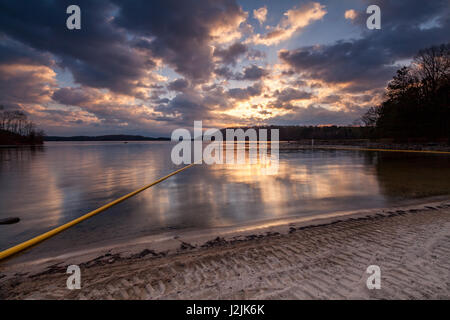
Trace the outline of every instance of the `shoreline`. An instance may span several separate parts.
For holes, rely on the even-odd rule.
[[[358,148],[364,149],[373,149],[373,151],[378,151],[381,149],[389,150],[422,151],[432,151],[450,153],[450,146],[448,143],[440,142],[432,142],[426,143],[416,142],[403,143],[380,141],[371,141],[367,139],[363,139],[359,140],[314,140],[313,145],[311,140],[285,141],[280,145],[280,149],[295,149],[314,148],[321,149],[321,148],[334,150],[333,149],[339,150],[341,148],[346,148],[343,150],[349,150],[353,149],[358,150]],[[369,151],[371,150],[364,150]]]
[[[31,252],[31,256],[26,254],[29,249],[15,255],[0,262],[0,271],[25,266],[35,271],[65,261],[71,264],[79,264],[106,254],[120,255],[125,257],[139,254],[141,251],[148,250],[155,252],[162,252],[166,254],[177,254],[181,248],[185,249],[193,247],[199,248],[206,243],[210,243],[219,238],[226,241],[251,240],[275,233],[280,234],[286,234],[291,227],[304,227],[333,223],[342,219],[376,215],[382,212],[389,212],[393,210],[420,210],[430,206],[436,206],[450,200],[449,196],[444,195],[413,199],[407,199],[387,207],[380,207],[322,213],[304,216],[289,216],[281,218],[271,218],[243,223],[231,226],[222,226],[203,229],[177,229],[150,234],[145,236],[120,238],[115,241],[102,242],[77,248],[69,253],[59,253],[55,256],[45,256],[37,259]]]
[[[308,261],[335,255],[334,262],[328,262],[323,270],[328,274],[327,268],[336,264],[343,259],[352,263],[364,256],[370,262],[375,256],[357,250],[353,255],[339,251],[339,247],[329,248],[324,256],[315,251],[323,251],[322,244],[334,245],[328,241],[331,236],[336,243],[355,242],[348,248],[352,250],[359,247],[371,233],[386,232],[383,228],[375,232],[374,228],[385,225],[392,229],[385,237],[395,237],[386,242],[385,238],[371,238],[368,245],[376,248],[375,252],[382,251],[387,254],[396,249],[407,252],[405,257],[396,255],[384,257],[390,267],[394,262],[411,257],[411,249],[433,239],[438,243],[443,241],[444,255],[450,254],[450,200],[382,209],[375,209],[343,214],[335,213],[312,219],[306,219],[265,227],[255,232],[255,228],[225,235],[178,236],[152,247],[146,238],[113,249],[109,248],[98,249],[69,256],[60,256],[50,260],[19,264],[0,264],[0,298],[14,299],[31,298],[67,298],[71,299],[86,298],[181,298],[202,298],[189,293],[186,279],[175,285],[179,290],[170,293],[165,289],[163,294],[152,294],[156,288],[145,290],[139,294],[132,294],[128,291],[145,284],[142,279],[133,285],[128,278],[141,274],[153,274],[150,283],[171,280],[156,270],[170,266],[168,273],[176,271],[191,279],[191,284],[195,284],[199,279],[211,277],[214,279],[231,272],[234,276],[230,274],[214,284],[214,295],[203,298],[248,298],[235,291],[224,296],[219,293],[226,291],[230,281],[241,281],[245,284],[263,284],[267,287],[264,277],[275,272],[267,265],[273,262],[278,265],[280,270],[289,269],[288,275],[295,278],[307,266],[306,270],[316,269],[319,274],[323,271],[317,263],[308,265]],[[69,264],[78,264],[82,270],[86,290],[80,290],[76,293],[65,289],[66,269]],[[434,255],[438,259],[446,259],[442,267],[431,264],[428,274],[442,274],[442,268],[450,273],[450,257]],[[407,278],[423,286],[438,286],[442,281],[430,280],[429,283],[408,271]],[[106,277],[113,288],[102,292],[92,281],[98,277]],[[126,281],[129,285],[125,292],[118,290],[119,297],[113,294],[116,282],[124,286],[122,273],[126,274]],[[347,296],[338,290],[335,295],[322,293],[309,298],[342,298]],[[389,249],[390,243],[399,241],[403,237],[423,240],[397,244]],[[359,237],[337,236],[336,232],[344,230],[357,234]],[[443,298],[450,298],[450,287],[446,287],[439,295],[432,297]],[[294,290],[299,297],[310,292],[301,286]],[[271,288],[261,289],[267,297],[278,291]],[[292,261],[289,252],[294,256],[298,257],[299,261]],[[259,274],[262,280],[253,279],[253,274]],[[254,264],[252,259],[261,260],[261,264]],[[361,280],[356,284],[361,294]],[[426,254],[428,247],[418,249]],[[359,281],[366,270],[360,270]],[[236,267],[243,268],[238,272],[232,272]],[[400,229],[405,229],[405,234],[397,233]],[[52,288],[57,283],[57,295]],[[235,261],[235,266],[229,265],[229,261]],[[299,246],[305,246],[302,250],[294,249]],[[193,264],[188,268],[185,260]],[[296,275],[290,274],[293,270],[297,270]],[[245,248],[246,254],[239,254]],[[308,286],[318,286],[312,282]],[[262,298],[251,295],[250,298]],[[243,287],[244,293],[248,289]]]
[[[435,142],[402,142],[380,141],[365,139],[355,139],[341,140],[337,139],[325,140],[304,139],[300,140],[280,140],[279,150],[299,150],[312,148],[321,149],[321,148],[334,150],[335,149],[346,148],[343,150],[348,150],[361,148],[367,151],[371,151],[365,149],[373,149],[373,151],[380,151],[380,149],[390,150],[427,151],[435,151],[439,152],[450,153],[450,144],[448,143],[439,141]],[[0,148],[31,147],[35,147],[44,146],[46,142],[174,142],[163,138],[162,139],[154,138],[154,140],[45,140],[41,143],[29,144],[0,144]]]

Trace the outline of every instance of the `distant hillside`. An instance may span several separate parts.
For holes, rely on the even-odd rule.
[[[69,137],[51,136],[45,136],[43,141],[169,141],[170,138],[161,137],[155,138],[136,135],[105,135],[103,136],[73,136]]]

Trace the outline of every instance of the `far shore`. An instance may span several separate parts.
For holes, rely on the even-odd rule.
[[[281,224],[267,224],[257,228],[242,228],[229,233],[196,235],[192,234],[180,235],[155,243],[148,239],[144,239],[113,248],[105,248],[33,262],[14,264],[14,259],[0,264],[0,298],[15,299],[233,299],[309,299],[320,298],[327,299],[366,298],[385,299],[396,298],[405,299],[424,298],[450,299],[450,289],[447,282],[450,277],[450,199],[441,199],[432,202],[389,208],[323,215],[318,218],[291,221]],[[71,264],[79,265],[83,273],[82,290],[69,291],[65,288],[66,278],[66,267]],[[372,264],[379,265],[382,271],[382,290],[368,290],[365,283],[367,277],[366,268]]]
[[[386,149],[426,151],[435,151],[450,152],[450,139],[427,140],[413,139],[406,140],[382,139],[300,139],[298,140],[283,140],[279,141],[280,149],[296,149],[330,147],[340,148],[345,147],[375,149]],[[68,137],[60,136],[45,136],[43,141],[39,141],[35,143],[30,143],[24,140],[12,139],[0,140],[0,148],[38,147],[44,145],[49,142],[132,142],[172,141],[169,137],[150,137],[135,135],[105,135],[103,136],[72,136]]]
[[[363,139],[357,140],[312,140],[289,141],[287,142],[290,147],[300,147],[305,146],[318,148],[324,146],[346,147],[376,149],[408,150],[427,151],[439,151],[450,152],[450,143],[441,141],[431,142],[398,142],[386,140],[367,140]]]
[[[332,146],[337,147],[346,147],[378,149],[414,150],[421,151],[441,151],[450,152],[450,145],[449,141],[442,140],[432,141],[421,141],[399,142],[392,139],[380,139],[376,140],[364,139],[330,139],[326,140],[320,139],[303,139],[299,140],[283,140],[279,141],[280,147],[282,149],[293,148],[307,148],[314,147],[319,148],[324,146],[328,147]],[[126,142],[171,141],[171,139],[165,137],[153,138],[138,136],[102,136],[94,137],[80,136],[78,137],[47,137],[43,140],[46,142],[90,142],[94,141],[103,142]]]

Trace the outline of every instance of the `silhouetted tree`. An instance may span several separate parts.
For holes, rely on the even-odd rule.
[[[375,107],[370,107],[367,111],[361,118],[361,120],[365,126],[371,127],[376,125],[377,120],[379,116],[378,111],[379,110]]]
[[[361,120],[368,126],[376,126],[378,135],[382,137],[405,138],[437,138],[450,137],[450,106],[449,102],[450,82],[450,44],[444,44],[419,51],[410,66],[402,67],[388,84],[384,100],[381,105],[374,108],[370,108]]]

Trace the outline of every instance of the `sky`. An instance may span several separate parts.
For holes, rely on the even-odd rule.
[[[380,1],[350,0],[345,1],[181,0],[152,1],[146,0],[69,0],[0,0],[0,104],[6,108],[23,110],[46,134],[66,136],[77,135],[132,134],[150,136],[168,136],[176,128],[192,128],[194,121],[202,120],[204,128],[258,125],[352,125],[370,107],[380,103],[387,83],[401,66],[409,63],[419,50],[432,46],[450,42],[450,5],[448,0],[419,1],[415,0]],[[70,30],[66,27],[67,7],[74,4],[81,8],[81,30]],[[368,30],[366,7],[377,4],[381,11],[381,29]]]

